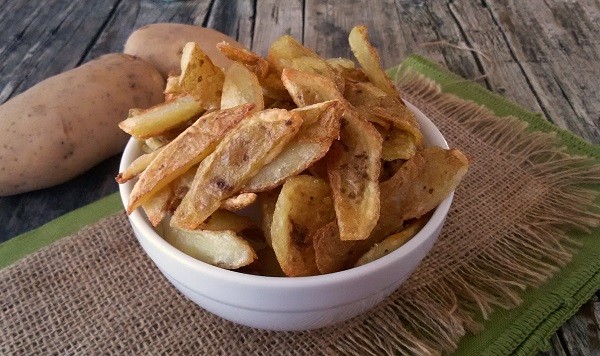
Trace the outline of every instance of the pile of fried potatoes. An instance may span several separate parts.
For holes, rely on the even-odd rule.
[[[271,276],[307,276],[334,272],[364,264],[386,255],[413,237],[429,219],[430,213],[457,185],[467,171],[468,161],[458,149],[425,148],[419,125],[400,97],[394,85],[382,68],[378,54],[370,43],[365,26],[357,26],[350,32],[349,43],[360,67],[348,58],[324,59],[289,36],[280,37],[271,45],[266,58],[223,42],[217,48],[235,63],[225,70],[215,66],[196,43],[186,43],[181,60],[181,74],[169,76],[165,91],[165,102],[146,110],[131,110],[128,118],[119,124],[120,128],[139,140],[145,153],[116,177],[120,184],[137,177],[127,208],[128,214],[141,206],[150,221],[168,242],[188,255],[220,267]],[[247,216],[235,213],[255,203],[262,209],[262,221],[256,223]]]

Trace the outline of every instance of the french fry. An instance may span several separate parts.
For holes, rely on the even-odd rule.
[[[142,171],[143,172],[154,159],[162,149],[164,147],[160,147],[154,151],[144,154],[135,159],[124,171],[119,173],[115,179],[119,184],[123,184],[139,175]]]
[[[266,241],[269,246],[272,247],[271,230],[274,212],[280,189],[276,189],[264,192],[259,194],[259,199],[262,216],[261,227]]]
[[[264,101],[262,89],[256,75],[239,63],[233,63],[225,72],[225,79],[223,84],[221,100],[221,109],[229,108],[248,103],[253,103],[255,106],[254,111],[262,111],[264,108]]]
[[[271,241],[273,249],[282,269],[287,276],[303,276],[314,275],[319,273],[316,263],[313,243],[310,239],[312,232],[335,217],[330,188],[324,180],[310,176],[302,175],[288,179],[282,188],[277,200],[273,215],[273,219],[271,227]]]
[[[287,68],[283,70],[281,78],[285,87],[298,107],[302,107],[327,101],[334,100],[344,100],[343,96],[334,83],[330,78],[317,74],[309,73]]]
[[[354,266],[357,267],[374,261],[394,251],[403,245],[411,239],[423,228],[430,218],[430,214],[428,214],[418,219],[413,221],[407,226],[400,231],[386,238],[382,241],[374,245],[364,254],[358,259]]]
[[[357,259],[371,247],[402,228],[404,221],[422,216],[433,209],[449,194],[454,190],[468,169],[468,159],[457,149],[445,150],[438,147],[432,147],[419,152],[410,160],[403,164],[392,178],[381,183],[381,213],[378,221],[368,239],[359,241],[341,241],[335,220],[316,231],[312,236],[318,269],[322,273],[331,273],[353,266]]]
[[[254,114],[239,125],[222,140],[213,153],[201,162],[191,187],[174,214],[171,223],[184,228],[195,229],[219,207],[221,201],[237,193],[251,178],[261,168],[273,159],[297,133],[302,122],[299,115],[280,109],[268,109]]]
[[[387,75],[381,65],[381,61],[376,49],[370,44],[367,28],[364,26],[356,26],[351,31],[349,37],[349,44],[354,55],[360,64],[370,81],[376,86],[382,90],[387,94],[395,98],[400,99],[395,86],[391,80]]]
[[[286,178],[300,173],[324,156],[328,151],[333,140],[338,138],[342,105],[339,101],[330,101],[292,110],[302,118],[303,122],[297,135],[283,150],[275,159],[263,167],[258,172],[246,185],[242,190],[249,192],[259,192],[271,189],[283,183]]]
[[[143,172],[132,189],[130,201],[127,209],[129,214],[143,203],[148,198],[179,176],[201,161],[210,154],[225,135],[230,130],[247,116],[255,104],[247,104],[234,108],[210,113],[202,117],[163,149]]]
[[[197,116],[204,111],[199,102],[191,96],[185,95],[177,98],[170,102],[159,104],[146,110],[136,112],[125,120],[119,123],[119,127],[124,131],[132,136],[141,139],[159,135]]]
[[[170,202],[173,192],[169,186],[165,186],[165,187],[151,197],[144,203],[143,202],[142,207],[148,219],[154,227],[157,227],[163,220],[167,215],[168,211],[169,200]]]
[[[181,74],[179,78],[177,91],[183,92],[193,96],[200,104],[203,109],[208,110],[218,109],[220,104],[221,95],[224,79],[224,74],[222,69],[214,65],[208,56],[201,49],[197,43],[189,42],[184,46],[181,61]],[[166,90],[166,94],[171,93]]]
[[[240,193],[242,194],[235,195],[222,201],[220,207],[220,208],[231,211],[236,211],[241,210],[247,207],[255,202],[258,196],[254,193]]]
[[[236,233],[240,233],[255,226],[254,222],[249,217],[238,215],[230,211],[218,209],[205,220],[198,228],[198,230],[217,231],[222,231],[229,230]]]
[[[334,202],[341,240],[361,240],[366,239],[377,222],[380,208],[379,185],[378,181],[381,168],[381,150],[382,138],[372,125],[351,111],[347,111],[342,121],[340,140],[335,142],[328,155],[327,168],[329,179],[333,192]]]
[[[230,230],[219,231],[203,230],[189,230],[171,226],[165,223],[165,240],[178,249],[186,254],[199,260],[226,269],[236,269],[248,265],[258,257],[249,243],[235,232]]]
[[[226,42],[221,42],[216,45],[219,51],[228,58],[243,65],[252,72],[260,79],[264,78],[267,74],[269,67],[268,61],[255,53],[245,49],[233,46]]]

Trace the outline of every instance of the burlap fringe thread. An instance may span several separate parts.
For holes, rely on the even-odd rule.
[[[482,142],[520,158],[515,164],[524,167],[538,177],[552,177],[551,192],[556,197],[547,204],[531,209],[514,231],[508,231],[467,263],[438,278],[415,283],[414,279],[418,277],[418,270],[393,303],[388,303],[382,313],[398,316],[383,321],[376,318],[364,319],[363,324],[334,343],[335,351],[345,354],[392,354],[396,353],[424,355],[450,352],[456,348],[459,340],[468,331],[478,331],[481,327],[475,320],[476,313],[481,313],[485,319],[495,307],[512,308],[521,303],[519,292],[526,288],[542,284],[569,261],[578,244],[566,234],[571,228],[586,231],[600,225],[600,215],[596,201],[599,192],[585,188],[585,184],[600,184],[600,166],[591,159],[566,153],[555,134],[528,131],[526,122],[513,117],[498,117],[482,106],[442,92],[439,86],[419,73],[406,71],[397,81],[399,91],[405,99],[419,107],[430,108],[460,123],[465,129],[482,138]],[[389,349],[390,345],[401,346],[396,350]]]

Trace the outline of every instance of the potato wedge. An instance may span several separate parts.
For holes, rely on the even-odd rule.
[[[344,92],[344,87],[345,81],[326,61],[309,48],[303,46],[292,37],[288,35],[284,35],[273,42],[269,49],[267,58],[270,67],[272,71],[281,76],[283,70],[287,68],[293,69],[308,73],[312,73],[324,76],[329,78],[333,81],[340,92]]]
[[[231,211],[236,211],[241,210],[247,207],[255,202],[258,196],[254,193],[240,193],[242,194],[235,195],[222,201],[220,207],[220,208]]]
[[[387,94],[395,98],[400,99],[396,87],[387,75],[381,65],[381,61],[376,49],[370,44],[368,33],[366,26],[356,26],[351,31],[348,39],[352,52],[360,64],[370,81],[376,86],[382,90]]]
[[[339,137],[339,129],[342,110],[342,104],[336,100],[313,105],[293,110],[302,117],[303,123],[297,135],[283,150],[275,159],[263,167],[258,172],[246,185],[242,190],[249,192],[259,192],[271,189],[283,183],[286,178],[300,173],[324,156],[328,151],[332,141]]]
[[[400,231],[386,238],[382,241],[374,245],[364,254],[357,261],[354,266],[357,267],[374,261],[394,251],[403,245],[411,239],[423,228],[430,218],[429,213],[420,218],[413,221],[407,226]]]
[[[241,64],[237,63],[233,63],[225,72],[225,79],[223,84],[220,108],[225,109],[248,103],[255,103],[254,111],[262,111],[265,107],[262,89],[256,75]]]
[[[321,273],[331,273],[353,266],[359,257],[368,251],[370,247],[402,229],[404,221],[422,216],[433,209],[449,194],[454,190],[468,169],[468,161],[462,153],[455,149],[446,150],[438,147],[432,147],[419,152],[410,160],[403,164],[397,172],[391,179],[381,183],[381,212],[378,222],[368,239],[357,241],[341,241],[336,222],[329,223],[317,231],[312,236],[317,265]]]
[[[319,273],[315,259],[313,242],[309,239],[313,231],[317,230],[320,226],[335,218],[331,191],[326,181],[310,176],[303,175],[289,178],[283,186],[276,203],[271,228],[272,247],[283,271],[288,276],[304,276],[315,275]]]
[[[257,257],[256,253],[248,242],[233,231],[229,230],[221,231],[199,230],[189,230],[171,226],[165,223],[165,240],[179,250],[192,257],[215,266],[227,269],[236,269],[248,265],[254,261]]]
[[[205,115],[199,119],[179,136],[165,147],[142,173],[132,190],[127,211],[131,213],[148,198],[179,176],[204,159],[212,152],[223,137],[234,127],[247,116],[253,108],[255,104],[247,104],[235,108],[218,111]]]
[[[268,61],[255,53],[248,50],[231,45],[226,42],[219,42],[216,46],[221,53],[231,60],[232,60],[243,65],[257,76],[257,78],[264,78],[267,74],[269,67]]]
[[[343,96],[334,83],[330,78],[317,74],[309,73],[287,68],[283,70],[281,78],[285,87],[291,96],[294,102],[298,107],[302,107],[327,101],[334,100],[338,100],[342,101]]]
[[[181,74],[179,77],[178,90],[193,96],[200,104],[203,109],[208,110],[218,109],[220,105],[222,89],[224,81],[224,74],[221,68],[215,66],[209,57],[203,52],[198,44],[194,42],[189,42],[184,46],[181,61]],[[167,95],[170,92],[166,91]]]
[[[174,214],[171,223],[189,229],[195,229],[219,207],[221,201],[237,193],[262,167],[273,159],[297,133],[303,120],[298,115],[281,109],[270,109],[253,114],[249,119],[245,120],[232,131],[222,140],[213,153],[201,162],[191,187]]]
[[[272,247],[271,230],[274,212],[277,200],[280,192],[279,188],[271,190],[259,194],[259,201],[262,215],[261,228],[264,234],[265,239],[268,245]]]
[[[137,111],[125,120],[119,123],[119,127],[130,135],[141,139],[159,135],[189,120],[205,111],[198,101],[191,96],[186,95],[178,97],[172,101],[160,104],[146,110]]]
[[[413,158],[404,163],[392,178],[381,183],[381,193],[383,198],[381,202],[381,216],[370,238],[375,243],[395,232],[402,226],[402,222],[411,219],[418,218],[435,208],[448,194],[454,190],[468,169],[468,159],[457,149],[444,150],[438,147],[431,147],[418,152]]]
[[[341,240],[359,240],[366,239],[377,222],[379,215],[380,196],[378,180],[381,168],[381,155],[382,139],[376,129],[368,122],[352,111],[346,111],[342,124],[340,140],[335,142],[328,155],[327,168],[329,179],[333,192],[334,202]]]
[[[137,158],[122,172],[117,175],[115,179],[117,183],[122,184],[134,178],[146,169],[162,149],[164,147],[159,147],[159,148],[151,152],[142,155]]]
[[[236,233],[240,233],[245,230],[255,227],[254,223],[249,217],[238,215],[230,211],[218,209],[205,220],[198,228],[198,230],[217,231],[222,231],[229,230]]]
[[[148,219],[154,227],[157,227],[163,220],[167,215],[168,211],[169,203],[172,197],[173,192],[170,186],[166,186],[159,191],[142,204],[142,207]]]

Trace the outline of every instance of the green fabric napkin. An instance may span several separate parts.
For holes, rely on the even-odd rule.
[[[520,307],[510,310],[496,310],[487,321],[482,321],[485,329],[476,335],[468,335],[463,338],[455,354],[462,355],[482,355],[531,354],[548,347],[548,340],[563,323],[574,314],[600,287],[600,228],[596,228],[590,234],[572,233],[583,245],[570,263],[545,284],[537,289],[528,289],[522,293],[523,303]],[[580,138],[547,122],[538,114],[532,113],[474,83],[470,82],[419,56],[411,56],[403,62],[401,66],[391,69],[388,73],[393,77],[399,71],[410,69],[415,70],[440,84],[443,91],[482,104],[499,116],[515,116],[529,123],[532,130],[555,131],[571,153],[600,158],[600,147],[589,144]],[[0,268],[4,268],[19,259],[51,243],[78,230],[82,227],[121,210],[122,205],[117,192],[89,205],[69,213],[41,227],[7,241],[0,245]]]

